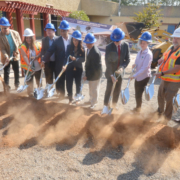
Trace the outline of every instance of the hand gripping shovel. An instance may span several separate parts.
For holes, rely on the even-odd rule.
[[[150,101],[152,98],[154,94],[154,85],[156,78],[155,74],[152,81],[152,83],[150,85],[145,87],[145,99],[148,101]],[[157,74],[159,70],[159,67],[162,65],[159,65],[156,72]]]
[[[48,98],[53,96],[55,92],[55,88],[53,88],[54,85],[62,75],[65,71],[68,65],[74,61],[69,62],[69,57],[71,56],[68,56],[66,65],[65,66],[64,65],[65,69],[62,69],[58,76],[55,80],[53,84],[47,84],[46,88],[45,88],[47,91],[47,96]],[[76,61],[78,60],[77,58]]]
[[[39,87],[35,89],[34,90],[34,97],[38,100],[42,99],[44,95],[44,89],[42,87],[42,80],[43,74],[43,70],[42,68],[41,73],[39,84]]]
[[[30,72],[31,65],[34,60],[32,60],[30,64],[30,66],[28,66],[28,69],[25,76],[24,81],[24,85],[21,85],[17,90],[18,93],[20,93],[24,91],[26,89],[27,89],[28,86],[26,82],[30,80],[31,78],[31,76],[28,76],[29,70]]]
[[[180,94],[176,94],[178,95],[174,96],[173,101],[173,108],[175,114],[180,106]]]
[[[121,90],[121,95],[120,93],[121,99],[121,101],[123,105],[127,104],[127,103],[129,100],[130,96],[129,91],[129,87],[131,79],[129,78],[126,88],[123,90]],[[136,67],[135,66],[132,70],[130,78],[131,77],[132,77],[133,74]]]
[[[7,65],[8,65],[7,61],[0,70],[1,72],[5,67]],[[10,61],[15,57],[12,57],[8,60]]]
[[[111,115],[113,108],[111,107],[111,103],[114,91],[114,90],[116,86],[117,81],[115,82],[113,82],[113,86],[111,92],[108,104],[108,106],[104,106],[102,111],[101,114],[103,115],[104,114]],[[118,77],[117,75],[116,77],[116,73],[114,73],[114,78],[115,76],[116,80],[121,76],[123,77],[124,73],[124,69],[123,68],[123,73],[119,73]]]

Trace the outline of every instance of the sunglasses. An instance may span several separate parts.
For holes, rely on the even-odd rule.
[[[8,29],[10,27],[5,27],[7,28],[1,28],[4,30]]]

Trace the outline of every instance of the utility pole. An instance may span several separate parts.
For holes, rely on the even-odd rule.
[[[119,0],[119,5],[118,12],[118,16],[122,15],[121,14],[121,0]]]

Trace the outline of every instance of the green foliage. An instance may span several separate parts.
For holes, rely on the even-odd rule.
[[[84,11],[80,10],[82,11],[74,11],[69,14],[69,17],[75,19],[83,20],[84,21],[90,21],[89,17],[87,15]]]
[[[148,6],[144,8],[143,7],[143,12],[135,13],[136,15],[136,17],[132,18],[137,22],[141,22],[145,24],[145,28],[158,27],[160,25],[159,21],[158,21],[161,16],[162,18],[161,9],[160,11],[160,6],[158,5],[152,4],[148,4]]]

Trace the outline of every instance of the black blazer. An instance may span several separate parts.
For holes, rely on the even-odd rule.
[[[86,62],[85,65],[85,70],[86,76],[88,81],[94,81],[100,79],[102,75],[102,69],[101,54],[99,49],[95,46],[94,45],[87,56]]]
[[[44,58],[44,62],[46,63],[50,61],[50,57],[51,57],[54,52],[55,54],[55,69],[56,73],[60,73],[61,69],[62,71],[62,66],[64,65],[65,59],[65,48],[64,43],[61,35],[60,37],[56,38],[52,45],[49,48],[46,52]]]
[[[42,57],[42,55],[43,57],[49,48],[49,37],[47,36],[48,37],[44,37],[42,40],[42,45],[41,56],[41,60],[43,60]],[[54,40],[55,40],[59,37],[55,35]]]
[[[83,69],[81,68],[83,68],[82,65],[82,64],[85,60],[85,49],[83,53],[83,51],[78,52],[77,56],[74,55],[74,52],[75,51],[71,52],[71,45],[69,45],[67,46],[66,57],[65,59],[66,61],[69,55],[76,57],[74,58],[78,58],[78,61],[75,61],[69,64],[67,68],[67,70],[72,69],[74,69],[74,67],[79,68]],[[69,62],[71,62],[72,61],[69,57]]]
[[[106,70],[105,74],[106,78],[110,78],[110,75],[114,74],[114,72],[118,69],[117,65],[118,67],[118,53],[116,45],[115,45],[114,42],[111,43],[106,46],[105,57],[106,66]],[[124,42],[122,42],[121,45],[120,63],[120,66],[123,66],[125,68],[127,67],[130,61],[130,54],[129,47],[128,43]]]

